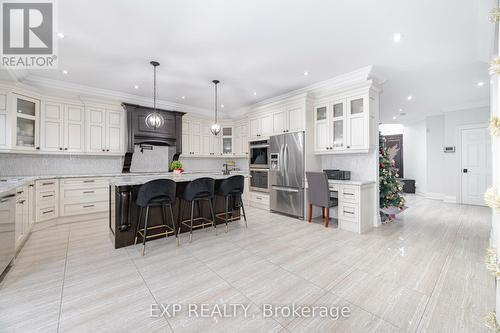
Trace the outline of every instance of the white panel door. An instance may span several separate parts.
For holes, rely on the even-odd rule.
[[[41,126],[42,130],[41,141],[41,147],[42,151],[62,151],[64,147],[64,131],[63,127],[64,121],[64,105],[60,103],[45,102],[43,106],[42,115],[42,121]]]
[[[491,182],[491,143],[489,133],[487,127],[478,127],[480,128],[461,129],[461,136],[461,200],[463,204],[481,205],[485,205],[484,200],[484,194],[488,186]]]
[[[84,152],[84,144],[85,142],[84,137],[85,133],[84,108],[80,106],[74,105],[65,105],[64,132],[64,150],[70,152]]]
[[[261,132],[260,124],[261,124],[260,118],[254,118],[249,120],[250,132],[250,137],[252,138],[256,138],[260,136]]]
[[[267,115],[263,115],[261,118],[261,136],[270,136],[274,134],[273,131],[273,114],[269,114]]]
[[[115,153],[122,153],[124,148],[123,141],[123,133],[124,129],[123,112],[119,111],[107,110],[106,115],[106,152]]]
[[[284,110],[277,111],[273,113],[273,134],[280,134],[285,133],[288,128],[287,123],[287,115],[285,110],[283,109]]]
[[[86,110],[87,116],[87,151],[94,153],[100,153],[105,152],[106,148],[106,118],[106,110],[102,108],[89,108]]]

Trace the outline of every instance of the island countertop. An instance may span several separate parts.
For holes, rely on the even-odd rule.
[[[175,175],[172,173],[159,174],[155,175],[139,176],[128,176],[116,177],[110,180],[110,186],[128,186],[141,185],[149,181],[157,179],[170,179],[176,182],[189,182],[199,178],[207,177],[212,178],[217,180],[224,179],[228,178],[235,175],[242,175],[246,178],[250,176],[245,172],[234,172],[228,175],[224,175],[223,173],[212,173],[188,173],[179,175]]]

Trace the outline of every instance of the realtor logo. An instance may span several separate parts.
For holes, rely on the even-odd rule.
[[[54,26],[54,4],[52,1],[36,2],[24,2],[4,1],[2,4],[2,44],[1,66],[5,67],[21,69],[44,68],[57,68],[57,57],[55,53]]]

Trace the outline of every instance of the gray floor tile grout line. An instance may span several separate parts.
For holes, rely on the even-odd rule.
[[[137,272],[140,276],[142,280],[149,292],[156,304],[160,304],[154,295],[139,269],[135,262],[135,261],[130,255],[128,250],[126,249],[125,249],[128,257],[132,262]],[[174,332],[173,328],[167,317],[163,316],[170,328],[172,332]]]
[[[61,293],[60,300],[58,317],[57,324],[57,331],[58,333],[60,329],[60,325],[62,310],[62,306],[64,290],[66,271],[67,268],[68,254],[70,240],[71,228],[69,228],[68,233],[66,247],[65,259],[63,276],[62,280]]]
[[[229,241],[231,242],[241,249],[247,250],[256,256],[269,263],[284,270],[285,271],[306,282],[310,283],[319,288],[325,292],[315,298],[308,303],[313,304],[329,293],[333,294],[342,299],[345,299],[339,296],[331,291],[320,286],[311,281],[304,278],[290,271],[278,264],[274,263],[268,259],[250,250],[248,250],[240,246],[234,241]],[[352,304],[369,313],[382,321],[387,322],[387,321],[380,317],[374,314],[360,306],[353,303]],[[206,266],[213,272],[220,277],[217,273],[210,268],[206,263],[191,252],[192,255],[200,261]],[[245,293],[241,291],[225,280],[221,277],[225,281],[234,288],[243,294],[247,299],[251,300]],[[294,320],[292,320],[287,324],[283,326],[283,325],[279,323],[281,326],[289,331],[287,328]],[[338,284],[346,279],[353,272],[351,272],[337,283]],[[396,324],[388,323],[396,327]],[[257,306],[256,304],[252,302],[254,304]]]
[[[262,313],[263,313],[261,308],[250,299],[245,293],[235,286],[222,277],[202,260],[198,257],[190,250],[189,250],[192,256],[205,266],[212,272],[234,289],[241,293],[244,297],[250,301],[250,303],[257,307],[260,311]],[[270,318],[274,321],[282,328],[286,328],[283,325],[273,318]]]
[[[436,289],[436,287],[439,282],[444,269],[447,263],[450,259],[450,252],[452,251],[453,247],[457,240],[458,234],[463,226],[463,221],[465,215],[461,214],[459,220],[459,225],[456,231],[450,246],[447,250],[446,255],[446,259],[441,267],[440,272],[438,276],[428,299],[423,310],[418,323],[415,328],[414,332],[421,332],[423,323],[422,321],[425,315],[429,305],[431,302]],[[462,206],[459,208],[464,209],[464,207]]]

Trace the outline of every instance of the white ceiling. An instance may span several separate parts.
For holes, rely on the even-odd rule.
[[[66,0],[58,2],[59,30],[66,35],[59,42],[59,67],[68,71],[68,76],[58,71],[31,71],[15,73],[22,81],[41,77],[149,97],[152,93],[152,71],[149,60],[160,61],[158,86],[160,99],[207,109],[213,109],[213,94],[212,79],[221,79],[220,94],[227,114],[262,100],[369,65],[375,65],[377,73],[387,79],[381,99],[382,122],[392,122],[400,107],[408,113],[394,122],[411,122],[445,110],[488,104],[489,88],[488,65],[492,25],[488,21],[488,12],[495,1],[447,0],[347,0],[339,1],[311,0],[254,0],[250,1],[206,0],[161,1],[103,0],[96,1]],[[395,44],[391,38],[396,31],[402,34],[402,42]],[[486,84],[480,88],[474,84],[483,80]],[[405,98],[411,94],[414,98],[410,102]],[[302,75],[305,70],[311,73],[307,76]]]

